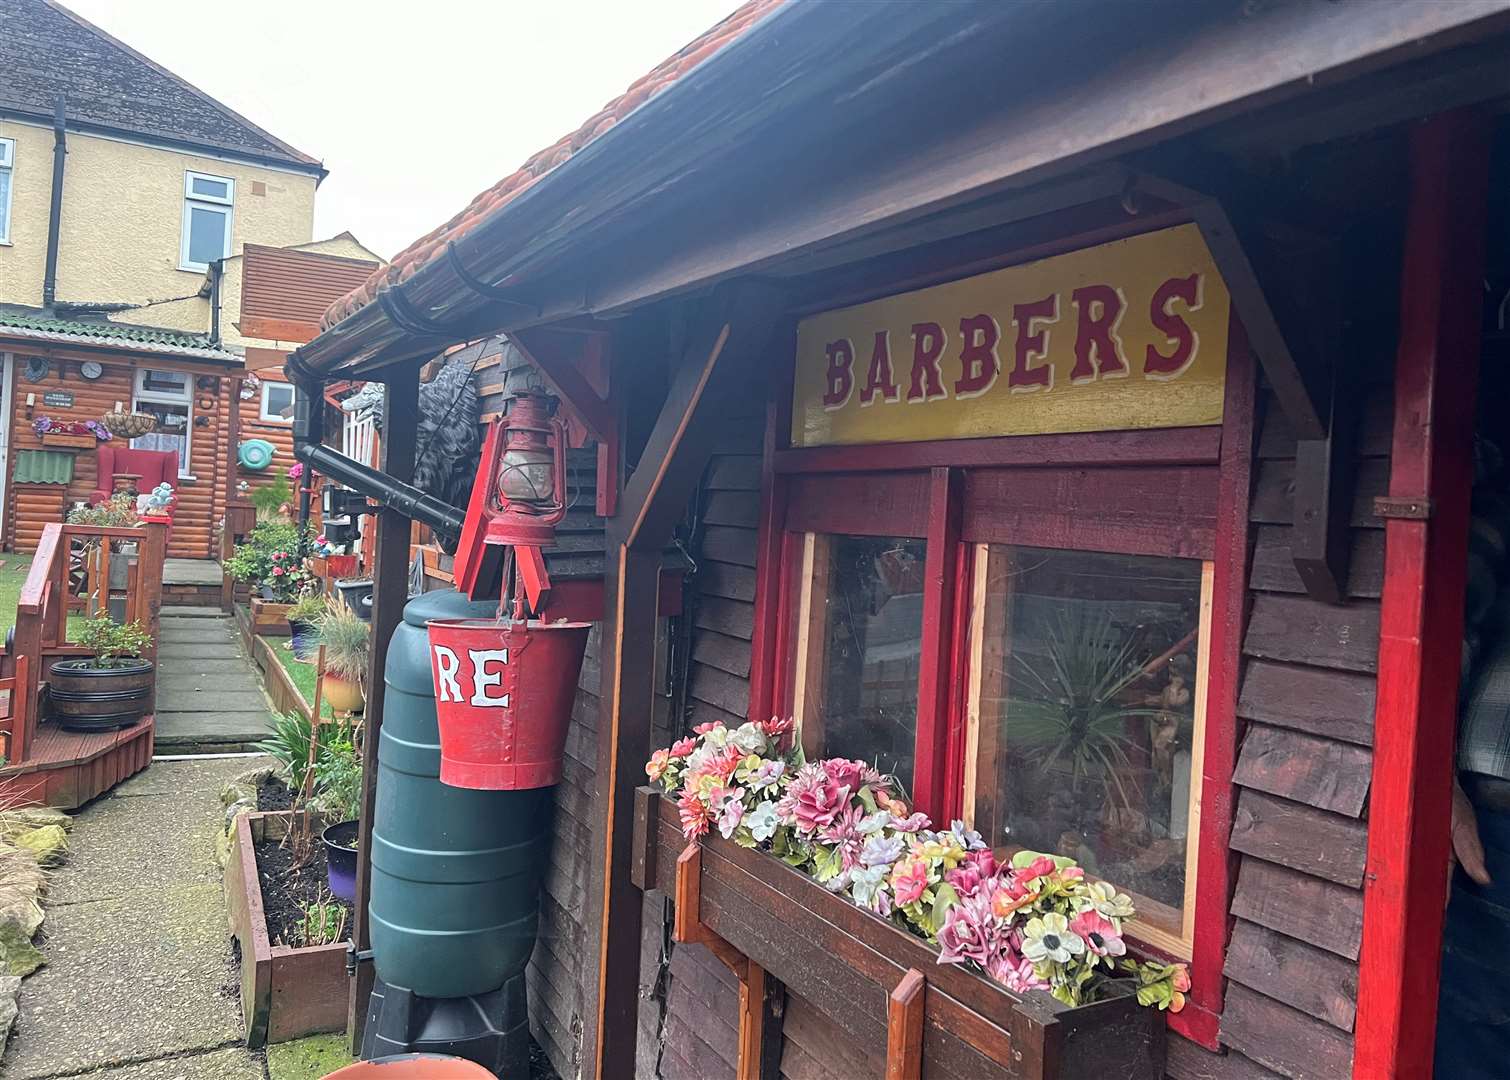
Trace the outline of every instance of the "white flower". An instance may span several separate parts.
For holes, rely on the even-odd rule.
[[[766,736],[761,726],[753,722],[746,722],[728,736],[728,742],[733,744],[746,754],[759,754],[766,748]]]
[[[776,805],[773,801],[768,800],[758,803],[755,808],[744,815],[743,822],[757,842],[769,841],[774,834],[778,825]]]
[[[1022,955],[1037,964],[1046,960],[1066,964],[1073,955],[1083,954],[1086,948],[1084,940],[1069,930],[1068,921],[1062,914],[1049,913],[1039,918],[1032,918],[1025,927]]]

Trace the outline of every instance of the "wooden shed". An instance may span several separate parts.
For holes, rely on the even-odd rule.
[[[1505,192],[1508,4],[780,5],[755,0],[331,307],[324,330],[285,365],[301,386],[362,377],[387,383],[383,470],[410,475],[418,364],[448,345],[502,332],[536,365],[599,446],[598,508],[608,531],[606,599],[574,709],[530,988],[532,1031],[560,1074],[598,1077],[1131,1076],[1195,1080],[1431,1076],[1471,515],[1497,500],[1473,502],[1475,447],[1510,439],[1502,410],[1477,408],[1500,393],[1510,228]],[[713,838],[685,852],[673,808],[640,787],[649,753],[699,724],[794,716],[804,748],[877,762],[934,820],[965,819],[998,847],[1062,849],[1136,897],[1135,952],[1188,963],[1192,987],[1180,1013],[1063,1010],[947,965],[902,932],[756,853]],[[1096,633],[1139,657],[1128,683],[1150,719],[1119,727],[1119,762],[1088,771],[1065,764],[1019,687]],[[388,510],[378,520],[375,623],[381,644],[404,603],[410,525]],[[682,615],[665,624],[657,612],[662,550],[675,538],[694,562]],[[355,1033],[372,972],[359,965],[351,999]],[[369,753],[382,717],[381,694],[368,703]]]

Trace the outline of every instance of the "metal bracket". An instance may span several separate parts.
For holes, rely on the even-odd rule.
[[[1425,497],[1414,498],[1402,497],[1379,496],[1374,499],[1373,509],[1376,516],[1386,519],[1413,520],[1425,520],[1431,517],[1434,509],[1433,500]]]

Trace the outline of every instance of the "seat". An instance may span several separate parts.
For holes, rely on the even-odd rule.
[[[137,482],[138,493],[145,494],[164,482],[178,488],[178,455],[173,451],[133,449],[123,445],[119,447],[105,443],[99,445],[96,452],[98,469],[97,486],[89,498],[90,504],[97,504],[110,497],[114,486],[114,477],[118,475],[133,475],[141,477]]]

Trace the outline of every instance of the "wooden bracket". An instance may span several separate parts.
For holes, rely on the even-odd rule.
[[[744,983],[751,965],[746,956],[701,922],[701,905],[702,847],[694,841],[678,856],[675,882],[673,940],[679,943],[692,943],[704,945]]]
[[[889,996],[887,1004],[887,1029],[888,1039],[885,1074],[886,1080],[919,1080],[921,1072],[924,1009],[926,993],[926,981],[922,972],[913,967],[907,971]]]
[[[1402,498],[1379,496],[1374,499],[1374,512],[1376,516],[1387,519],[1418,520],[1427,520],[1432,516],[1434,508],[1433,500],[1426,497]]]
[[[524,356],[537,368],[559,397],[582,422],[598,444],[597,515],[607,517],[614,516],[618,495],[619,418],[609,392],[611,373],[608,354],[608,334],[598,331],[585,334],[564,333],[538,328],[512,332],[509,337]]]

